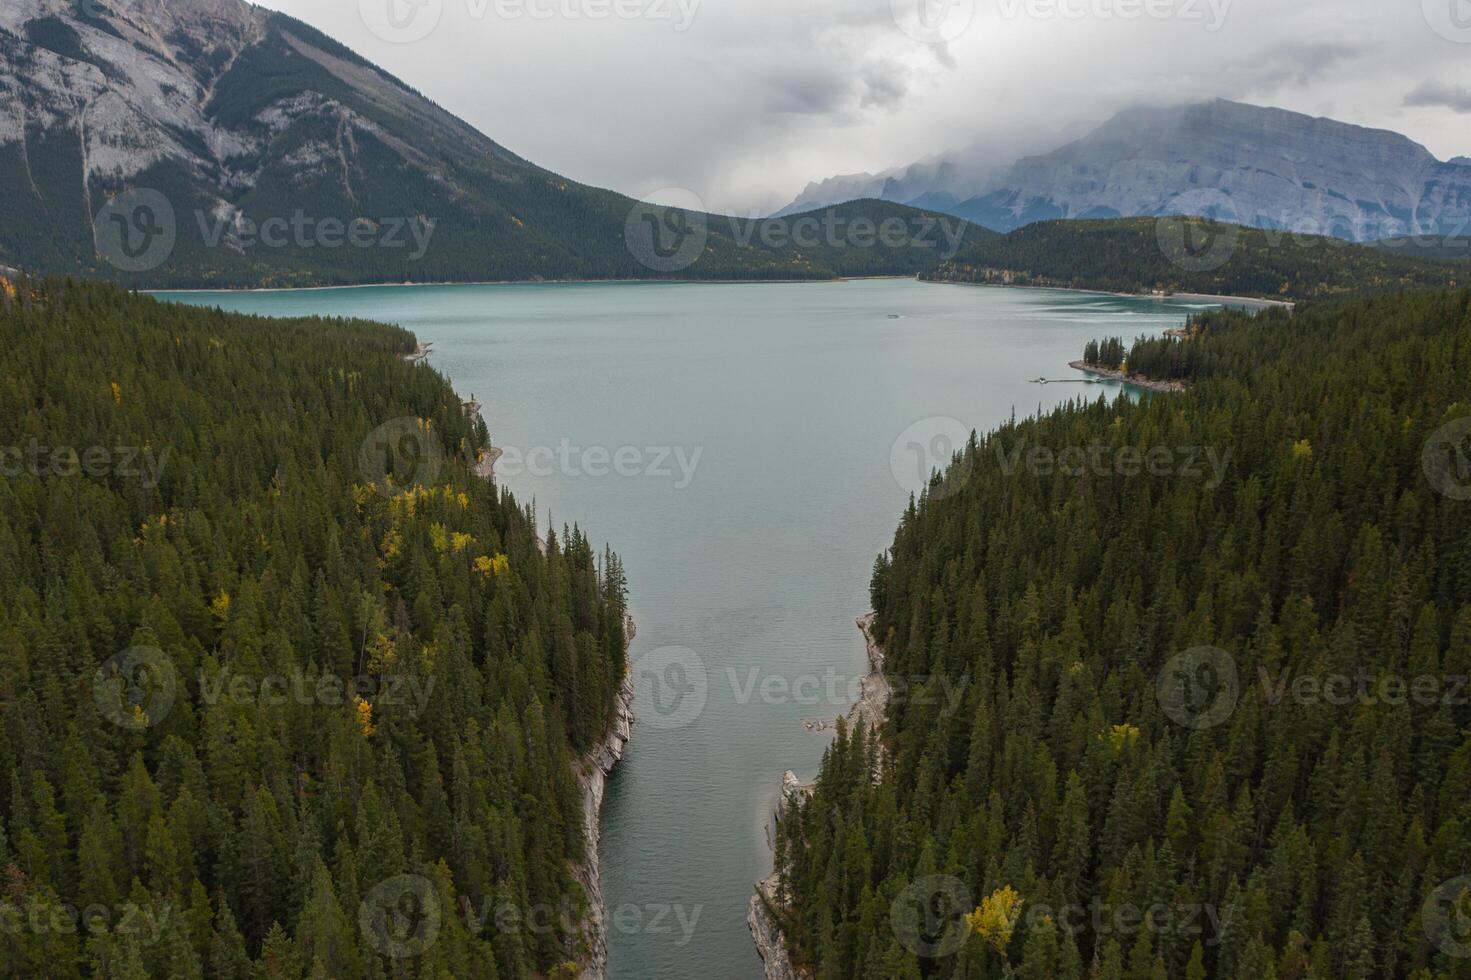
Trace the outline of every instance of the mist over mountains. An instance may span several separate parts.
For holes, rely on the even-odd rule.
[[[1008,165],[975,162],[974,153],[959,153],[878,174],[836,177],[809,185],[783,213],[836,203],[852,195],[877,197],[964,217],[994,230],[1009,231],[1038,221],[1190,214],[1261,228],[1288,229],[1364,242],[1409,234],[1460,237],[1471,224],[1471,169],[1465,156],[1441,162],[1424,147],[1401,135],[1278,109],[1218,100],[1164,108],[1137,108],[1124,111],[1080,139],[1044,154],[1023,157]]]

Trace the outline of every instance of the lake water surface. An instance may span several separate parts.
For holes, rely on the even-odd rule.
[[[766,828],[783,770],[812,775],[830,735],[808,733],[802,722],[843,714],[865,659],[854,618],[868,610],[868,579],[924,469],[940,464],[959,435],[1073,399],[1118,394],[1115,386],[1028,383],[1030,378],[1079,378],[1068,366],[1090,338],[1160,333],[1202,306],[1059,291],[928,285],[907,279],[815,284],[575,284],[393,287],[275,292],[162,294],[166,298],[260,314],[361,316],[402,324],[434,346],[429,362],[480,403],[494,443],[507,448],[501,480],[546,520],[579,525],[625,558],[638,633],[632,652],[640,692],[633,743],[611,781],[603,815],[602,861],[611,924],[609,976],[618,980],[758,978],[762,972],[744,921],[753,883],[771,869]]]

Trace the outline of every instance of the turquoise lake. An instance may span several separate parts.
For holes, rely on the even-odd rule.
[[[909,280],[860,280],[817,284],[556,284],[388,287],[270,292],[159,294],[164,298],[260,314],[360,316],[398,323],[434,345],[428,362],[479,403],[495,444],[506,448],[500,480],[557,527],[574,522],[624,556],[638,632],[631,652],[640,694],[633,742],[611,781],[603,813],[602,862],[610,925],[609,976],[618,980],[760,977],[762,971],[744,921],[753,883],[771,870],[766,831],[783,770],[813,775],[830,735],[809,732],[802,722],[844,714],[865,657],[854,619],[868,610],[868,575],[925,470],[942,464],[959,435],[1075,399],[1118,395],[1117,385],[1035,384],[1029,379],[1081,377],[1067,366],[1093,337],[1150,335],[1179,324],[1200,305],[1059,291],[928,285]]]

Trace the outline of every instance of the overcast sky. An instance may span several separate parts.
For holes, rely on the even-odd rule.
[[[687,188],[717,211],[770,210],[789,202],[811,179],[901,165],[981,141],[1008,151],[1048,148],[1133,103],[1168,104],[1217,95],[1401,131],[1444,158],[1471,153],[1471,0],[263,0],[264,5],[307,21],[394,73],[514,152],[574,179],[641,197],[668,186]]]

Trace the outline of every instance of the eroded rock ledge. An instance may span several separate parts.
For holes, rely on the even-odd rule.
[[[627,744],[630,740],[635,717],[631,707],[634,697],[632,677],[630,673],[622,683],[616,700],[614,719],[604,739],[576,763],[575,773],[582,795],[584,827],[587,851],[583,862],[573,865],[572,872],[587,896],[589,904],[588,916],[582,926],[587,949],[580,977],[584,980],[604,980],[608,953],[607,911],[603,895],[599,854],[600,816],[608,777],[622,758]],[[635,631],[631,619],[627,627],[627,638],[631,644]]]

